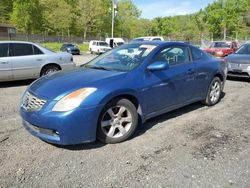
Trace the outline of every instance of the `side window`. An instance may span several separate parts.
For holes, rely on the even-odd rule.
[[[203,54],[203,53],[200,49],[192,47],[191,49],[192,55],[192,59],[195,60],[200,60],[202,58]]]
[[[181,64],[190,62],[189,56],[189,52],[187,47],[181,46],[170,46],[163,49],[154,57],[153,61],[165,61],[167,63],[171,66],[173,66]]]
[[[16,43],[12,43],[11,42],[10,47],[11,56],[24,56],[33,55],[33,49],[31,44],[26,44]]]
[[[37,55],[44,54],[39,48],[33,45],[34,53],[34,55]]]
[[[93,42],[94,47],[96,44],[96,42]]]
[[[8,43],[3,43],[1,44],[0,45],[0,58],[3,57],[7,57],[8,55]]]

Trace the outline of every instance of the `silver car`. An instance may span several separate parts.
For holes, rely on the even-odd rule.
[[[250,43],[242,45],[234,54],[232,54],[225,58],[225,59],[228,63],[228,76],[231,77],[241,77],[250,78]]]
[[[30,79],[34,79],[56,71],[68,69],[75,66],[72,55],[67,53],[55,53],[45,48],[33,43],[27,42],[3,41],[0,44],[0,82],[7,81],[19,80]]]

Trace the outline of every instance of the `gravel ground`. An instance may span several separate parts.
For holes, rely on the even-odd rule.
[[[0,125],[0,187],[155,187],[226,187],[233,187],[250,188],[250,82],[242,80],[231,80],[226,83],[224,96],[219,104],[213,107],[207,107],[197,103],[152,119],[140,127],[134,137],[126,142],[114,145],[104,145],[98,142],[89,144],[65,147],[59,147],[44,142],[28,134],[21,126],[21,119],[18,113],[18,106],[20,97],[30,81],[7,83],[0,84]]]
[[[93,55],[89,53],[83,53],[80,55],[75,55],[74,54],[73,59],[76,64],[76,65],[80,66],[79,65],[85,64],[91,60],[98,55]]]

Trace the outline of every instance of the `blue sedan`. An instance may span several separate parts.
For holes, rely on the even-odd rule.
[[[141,42],[137,43],[132,43],[121,46],[98,57],[79,69],[66,72],[60,72],[45,76],[37,80],[29,86],[22,98],[20,111],[23,121],[23,126],[33,135],[47,142],[62,145],[70,145],[96,141],[96,138],[105,143],[118,143],[126,140],[133,135],[137,127],[139,121],[143,123],[148,119],[198,101],[202,101],[206,105],[211,106],[217,104],[220,100],[221,95],[225,83],[227,67],[223,60],[214,59],[199,49],[191,45],[179,42]]]

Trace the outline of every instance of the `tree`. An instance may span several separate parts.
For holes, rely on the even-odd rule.
[[[100,0],[91,0],[93,1],[85,0],[79,0],[78,13],[79,11],[79,25],[83,30],[84,40],[86,40],[87,35],[90,30],[94,28],[98,28],[98,25],[101,24],[101,19],[102,21],[103,16],[105,16],[106,11],[102,6],[104,1]]]
[[[13,11],[11,16],[11,20],[12,22],[19,30],[28,34],[35,33],[41,31],[42,31],[43,23],[42,8],[40,5],[39,0],[14,0],[13,5]]]
[[[71,5],[67,2],[63,0],[41,0],[42,3],[44,15],[45,29],[48,33],[61,33],[63,36],[65,32],[66,33],[69,35],[70,35],[70,29],[72,25],[73,19],[73,9]]]
[[[13,4],[12,0],[1,0],[0,3],[0,23],[8,23],[10,18],[10,14],[12,11],[12,2]]]
[[[135,5],[131,0],[120,0],[119,2],[118,9],[118,13],[116,19],[116,26],[115,35],[117,36],[121,36],[127,38],[134,38],[137,34],[138,25],[137,25],[139,17],[140,17],[141,13],[141,12]]]

